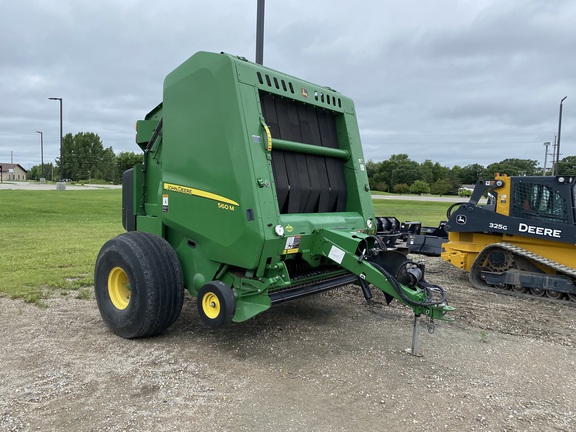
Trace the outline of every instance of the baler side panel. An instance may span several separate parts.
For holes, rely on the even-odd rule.
[[[244,268],[254,268],[257,264],[261,249],[261,227],[257,219],[248,220],[247,209],[254,210],[256,204],[255,193],[256,183],[251,155],[249,151],[248,133],[245,127],[242,103],[237,85],[233,63],[228,56],[216,56],[199,53],[166,78],[164,96],[165,117],[164,139],[172,145],[164,150],[163,180],[165,185],[185,186],[181,188],[171,186],[163,193],[169,195],[169,209],[163,213],[164,224],[183,233],[197,243],[201,243],[206,257],[213,261],[232,264]],[[246,115],[258,117],[257,108],[253,105]]]
[[[373,204],[368,179],[367,171],[361,144],[361,140],[356,117],[350,113],[346,112],[343,117],[343,121],[338,124],[339,141],[345,144],[350,153],[350,158],[345,166],[344,173],[347,184],[354,184],[354,187],[349,187],[347,195],[347,208],[361,208],[361,212],[365,218],[375,221],[374,216]]]

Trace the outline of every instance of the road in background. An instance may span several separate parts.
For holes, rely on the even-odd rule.
[[[44,184],[33,182],[15,182],[12,181],[0,183],[0,190],[56,190],[56,183],[48,183]],[[66,190],[84,190],[107,189],[120,189],[122,185],[102,184],[90,184],[82,185],[76,184],[74,185],[70,184],[66,184]]]

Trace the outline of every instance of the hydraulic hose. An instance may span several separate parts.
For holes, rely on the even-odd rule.
[[[463,204],[468,204],[464,202],[458,202],[453,204],[448,208],[446,213],[447,219],[450,219],[452,211],[454,207],[459,206]]]

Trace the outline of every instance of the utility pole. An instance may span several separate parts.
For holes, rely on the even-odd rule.
[[[43,132],[39,131],[36,131],[36,133],[39,133],[41,137],[41,173],[40,177],[43,178],[45,178],[44,173],[43,154]]]
[[[547,163],[548,149],[550,145],[550,142],[544,142],[545,150],[545,155],[543,171],[543,176],[546,176],[546,169]]]
[[[554,138],[554,142],[552,145],[552,154],[551,152],[552,159],[551,164],[552,162],[551,170],[551,174],[552,176],[556,175],[556,162],[555,164],[556,156],[557,137],[555,134]]]
[[[64,176],[64,162],[62,156],[62,147],[63,131],[62,110],[62,98],[52,98],[52,97],[48,99],[51,100],[58,100],[60,103],[60,181],[64,181],[65,177]]]

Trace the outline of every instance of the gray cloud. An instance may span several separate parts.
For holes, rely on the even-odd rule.
[[[366,159],[383,160],[395,153],[407,153],[418,162],[428,159],[448,165],[488,164],[511,156],[543,160],[543,142],[555,140],[560,99],[565,96],[562,142],[563,155],[576,155],[574,121],[576,97],[574,78],[576,59],[570,53],[575,44],[576,5],[569,1],[522,0],[513,2],[452,0],[391,2],[385,1],[344,2],[323,0],[312,2],[267,0],[266,11],[265,65],[341,91],[355,100]],[[150,1],[54,1],[24,0],[4,5],[0,21],[0,95],[0,161],[7,161],[14,150],[14,159],[26,167],[40,163],[38,130],[45,131],[45,161],[58,157],[59,105],[47,97],[64,98],[64,132],[95,131],[116,151],[135,151],[133,123],[160,102],[164,76],[197,50],[224,51],[254,59],[256,0],[239,2],[173,1],[161,3]]]

